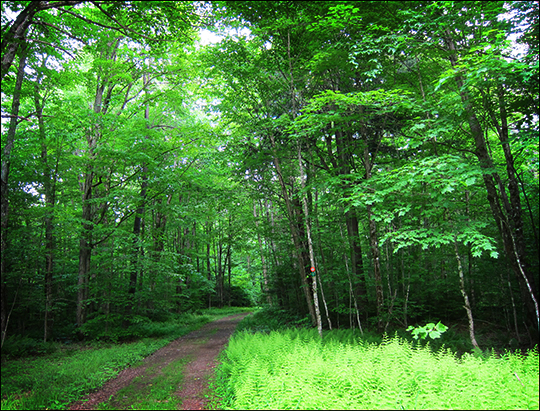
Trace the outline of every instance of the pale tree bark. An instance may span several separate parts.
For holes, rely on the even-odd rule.
[[[297,217],[292,204],[284,179],[279,158],[277,155],[275,139],[272,133],[270,136],[273,152],[273,162],[275,166],[283,197],[285,201],[289,219],[289,223],[295,249],[299,269],[299,273],[305,298],[313,325],[317,325],[317,319],[314,307],[311,293],[309,291],[309,285],[307,281],[307,275],[305,267],[307,262],[304,259],[302,255],[302,245],[300,231],[297,222]]]
[[[301,143],[298,141],[298,156],[300,176],[301,186],[303,193],[302,198],[308,244],[309,254],[311,265],[312,291],[316,318],[317,329],[321,338],[323,337],[322,330],[322,324],[319,306],[317,287],[317,277],[315,272],[316,268],[311,233],[311,228],[306,195],[305,191],[306,187],[305,180],[304,171],[301,154]]]
[[[469,126],[475,145],[475,153],[483,173],[483,179],[487,194],[487,198],[495,221],[502,238],[506,255],[518,280],[522,297],[526,307],[529,320],[540,330],[540,317],[538,307],[537,290],[533,274],[529,272],[529,266],[526,260],[525,243],[518,185],[513,165],[514,159],[508,143],[508,128],[503,89],[498,89],[499,108],[501,123],[495,122],[499,137],[502,142],[508,176],[510,200],[508,199],[505,188],[498,173],[494,169],[493,160],[489,152],[484,131],[471,102],[471,98],[465,86],[465,79],[460,75],[456,75],[455,80],[467,117]],[[450,29],[446,29],[442,35],[449,53],[448,57],[452,68],[457,66],[459,53]],[[535,339],[538,340],[538,333],[534,333]]]
[[[314,210],[315,218],[315,222],[318,235],[318,245],[319,253],[323,267],[327,266],[326,265],[324,254],[322,247],[321,233],[318,215],[318,209],[317,205],[318,201],[318,190],[315,193],[315,212]],[[320,285],[321,290],[321,294],[329,328],[329,330],[332,330],[332,324],[327,304],[325,296],[323,284],[321,279],[321,275],[319,270],[316,271],[318,277],[318,281]],[[325,269],[325,274],[327,274],[326,268]]]
[[[469,324],[469,333],[472,345],[476,348],[479,348],[478,344],[475,338],[474,323],[472,311],[469,300],[468,295],[466,291],[463,270],[460,256],[458,250],[457,238],[455,235],[454,240],[454,244],[455,254],[458,265],[458,269],[460,280],[460,288],[464,301],[464,307],[467,313]]]

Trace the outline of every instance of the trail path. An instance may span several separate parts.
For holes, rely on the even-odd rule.
[[[250,313],[242,313],[229,316],[206,324],[198,330],[192,332],[172,342],[144,359],[142,365],[123,370],[113,379],[107,381],[101,389],[84,397],[84,401],[79,401],[71,404],[70,410],[92,410],[101,403],[114,399],[117,392],[121,389],[131,384],[135,377],[147,375],[147,370],[151,367],[151,374],[157,374],[164,367],[173,361],[185,358],[191,360],[185,365],[183,383],[174,394],[183,399],[181,410],[204,410],[209,400],[203,396],[208,387],[208,378],[217,364],[217,356],[228,341],[240,320]]]

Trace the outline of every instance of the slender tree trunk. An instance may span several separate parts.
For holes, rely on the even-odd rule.
[[[142,163],[141,168],[142,172],[141,177],[141,185],[139,197],[139,204],[135,213],[133,231],[133,236],[132,265],[130,274],[130,278],[128,290],[128,305],[126,308],[126,316],[132,315],[132,310],[135,305],[135,297],[138,279],[142,283],[142,270],[140,260],[143,251],[141,237],[141,228],[143,221],[146,205],[148,182],[148,167],[146,163]],[[144,117],[147,122],[147,127],[148,129],[149,113],[149,104],[147,103],[145,108]],[[149,84],[145,73],[143,76],[143,85],[145,89]],[[150,138],[146,134],[145,139]],[[148,98],[148,93],[145,94]]]
[[[460,256],[458,250],[457,237],[455,237],[454,240],[455,254],[458,265],[458,269],[460,280],[460,287],[461,293],[464,299],[464,307],[467,313],[468,318],[469,322],[469,331],[471,342],[474,347],[479,348],[478,344],[475,338],[474,323],[471,306],[470,305],[468,296],[466,292],[465,286],[464,275]]]
[[[475,153],[483,172],[483,180],[486,188],[488,201],[495,221],[502,238],[506,255],[511,263],[514,272],[519,282],[523,300],[526,305],[529,319],[540,331],[540,318],[536,296],[537,292],[532,273],[528,273],[528,265],[525,258],[523,224],[521,220],[521,208],[513,164],[513,156],[510,150],[507,139],[503,144],[503,149],[509,177],[511,202],[506,199],[506,192],[499,175],[494,170],[493,160],[489,152],[483,129],[472,105],[470,95],[466,89],[463,77],[459,75],[455,79],[464,108],[468,116],[468,122],[476,147]],[[443,37],[449,52],[449,59],[452,67],[456,67],[458,60],[458,51],[450,30],[446,28]],[[499,132],[500,138],[504,139],[507,134],[507,125],[501,124]],[[501,103],[501,118],[505,119],[504,104]],[[503,96],[499,90],[499,99],[500,103]],[[507,213],[501,208],[501,199]],[[499,186],[499,192],[497,192],[497,182]],[[535,333],[536,341],[539,333]]]
[[[322,324],[319,306],[317,286],[317,277],[315,272],[316,268],[311,233],[311,226],[309,216],[306,194],[305,193],[305,180],[304,171],[301,154],[301,143],[298,141],[298,156],[300,176],[301,186],[303,193],[302,198],[306,230],[308,242],[309,256],[311,264],[312,290],[316,319],[317,328],[321,338],[323,337],[322,330]]]
[[[345,262],[346,270],[348,278],[349,286],[349,292],[350,298],[351,300],[351,297],[354,302],[355,309],[357,320],[358,326],[361,333],[363,336],[363,330],[361,325],[360,314],[359,312],[357,300],[355,295],[353,291],[353,286],[351,277],[350,272],[349,264],[348,263],[347,257],[344,253],[343,255],[344,261]],[[341,225],[340,226],[340,231],[342,239],[344,239],[343,231]],[[352,320],[351,323],[351,328],[353,328],[352,324]]]
[[[377,326],[378,332],[382,332],[382,310],[384,302],[383,288],[381,275],[380,260],[380,254],[376,224],[373,215],[372,208],[369,204],[367,207],[369,224],[369,231],[370,245],[372,256],[375,282],[376,292],[377,316],[378,321]],[[364,151],[364,165],[366,174],[365,175],[366,180],[371,179],[371,171],[372,165],[369,150],[366,144]]]
[[[53,220],[55,203],[56,172],[52,172],[48,157],[45,126],[43,118],[43,106],[39,92],[39,79],[35,86],[34,93],[34,100],[38,121],[38,125],[41,148],[41,160],[43,172],[43,185],[45,193],[46,213],[44,218],[45,228],[45,273],[44,280],[45,302],[44,325],[44,341],[46,343],[52,330],[51,319],[51,313],[53,301],[53,292],[52,288],[53,280],[54,248]]]
[[[31,2],[20,12],[8,31],[2,36],[1,47],[2,58],[1,65],[1,80],[3,81],[4,76],[7,74],[12,63],[18,52],[21,56],[26,53],[26,34],[28,27],[31,25],[34,14],[40,10],[41,2],[34,1]]]
[[[321,257],[322,267],[326,267],[325,259],[322,247],[321,233],[318,215],[318,210],[317,205],[318,201],[318,193],[316,190],[315,197],[315,222],[318,235],[318,245],[319,253]],[[329,328],[329,330],[332,330],[332,324],[325,296],[322,282],[320,272],[321,271],[317,270],[318,281],[320,285],[321,290],[321,294]],[[327,271],[326,268],[324,269],[325,275],[327,275]]]
[[[283,198],[285,199],[289,220],[290,227],[297,258],[299,273],[308,308],[313,325],[317,325],[317,320],[311,294],[309,291],[309,286],[307,281],[306,264],[302,255],[302,246],[299,226],[297,224],[297,214],[294,210],[284,180],[279,159],[276,152],[276,146],[274,137],[271,133],[270,135],[273,151],[273,160],[280,185]]]
[[[77,326],[81,327],[86,321],[87,311],[87,301],[89,293],[89,276],[92,248],[93,248],[92,239],[93,222],[95,211],[91,201],[94,197],[93,189],[102,183],[100,176],[98,183],[93,183],[96,176],[95,163],[97,156],[96,150],[103,131],[103,127],[100,116],[107,113],[109,99],[105,96],[105,89],[109,86],[108,90],[112,93],[112,86],[109,81],[109,76],[101,71],[98,76],[93,108],[93,114],[95,115],[86,131],[87,147],[87,160],[86,169],[80,183],[80,189],[82,197],[82,229],[79,242],[79,256],[77,304],[76,316]],[[116,57],[116,51],[120,43],[120,38],[111,38],[106,49],[102,51],[100,58],[113,61]],[[105,212],[106,206],[102,210]]]
[[[12,103],[11,112],[11,116],[1,160],[1,191],[0,202],[1,212],[0,235],[1,250],[0,261],[1,293],[1,321],[2,343],[7,335],[8,314],[7,311],[7,290],[5,274],[6,273],[5,258],[7,247],[7,235],[9,212],[9,205],[8,190],[11,152],[14,146],[15,137],[18,121],[21,91],[25,73],[27,53],[27,45],[23,43],[20,50],[20,57]]]
[[[206,258],[207,278],[209,283],[211,283],[212,279],[210,260],[210,254],[211,248],[210,239],[211,231],[212,227],[210,222],[206,222],[205,233],[207,238],[206,241]],[[211,308],[212,304],[212,293],[213,292],[209,291],[208,296],[208,308]]]
[[[256,203],[254,200],[253,205],[253,212],[257,234],[258,241],[262,267],[263,274],[263,278],[262,291],[266,295],[267,303],[272,307],[272,301],[271,296],[268,289],[268,279],[267,266],[265,257],[264,253],[264,249],[259,228],[259,223]]]

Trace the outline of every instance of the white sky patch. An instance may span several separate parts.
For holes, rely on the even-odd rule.
[[[199,32],[200,36],[199,44],[202,46],[205,46],[209,44],[214,44],[220,42],[223,38],[223,36],[218,35],[210,31],[205,29],[201,29]]]

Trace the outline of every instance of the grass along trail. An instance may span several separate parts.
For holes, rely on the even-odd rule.
[[[101,389],[88,395],[82,400],[71,404],[70,410],[109,409],[127,409],[132,407],[136,409],[204,409],[209,401],[206,397],[208,386],[208,379],[216,365],[218,355],[228,341],[238,323],[249,313],[242,313],[233,315],[211,322],[165,346],[143,360],[139,366],[129,368],[120,372],[117,377],[106,382]]]

